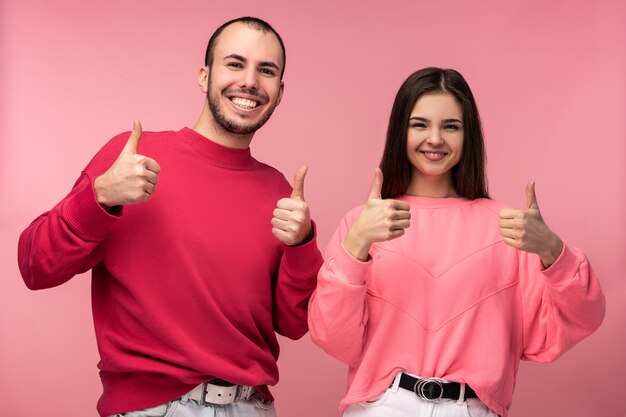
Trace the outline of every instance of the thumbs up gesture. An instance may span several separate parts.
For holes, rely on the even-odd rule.
[[[152,159],[137,153],[138,146],[142,133],[142,128],[140,122],[136,120],[128,140],[115,162],[105,173],[95,179],[94,187],[98,203],[107,210],[114,206],[135,204],[148,201],[155,190],[160,169],[159,163]]]
[[[535,253],[539,255],[543,264],[546,268],[556,261],[562,250],[563,244],[560,238],[553,232],[549,228],[543,219],[541,215],[535,192],[535,183],[531,179],[526,186],[527,206],[526,210],[508,209],[504,209],[500,211],[500,231],[503,238],[504,242],[513,247],[531,253]]]
[[[383,181],[383,174],[377,167],[370,194],[363,210],[351,228],[344,242],[344,247],[357,259],[363,261],[367,260],[370,247],[375,242],[391,240],[403,235],[410,224],[410,205],[403,201],[381,198],[381,193]]]
[[[304,184],[305,176],[308,170],[308,166],[301,166],[295,176],[293,190],[289,198],[283,198],[279,200],[273,214],[272,223],[272,234],[279,240],[285,244],[291,246],[298,245],[311,239],[313,231],[310,216],[309,208],[304,198]]]

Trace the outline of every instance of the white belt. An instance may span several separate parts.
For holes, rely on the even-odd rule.
[[[241,399],[249,399],[255,391],[255,388],[250,386],[237,385],[227,386],[214,385],[208,382],[205,382],[195,387],[189,394],[189,398],[196,401],[202,405],[210,404],[223,405],[230,404],[238,401]]]

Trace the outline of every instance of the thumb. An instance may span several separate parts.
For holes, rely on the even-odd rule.
[[[529,181],[526,187],[526,192],[527,208],[530,209],[537,209],[538,211],[539,207],[537,201],[535,189],[535,184],[534,180],[529,180]]]
[[[139,120],[135,120],[133,125],[133,129],[125,146],[124,147],[123,151],[132,153],[136,155],[138,146],[142,133],[142,128],[141,124]]]
[[[376,168],[372,188],[368,197],[368,200],[375,199],[381,199],[382,188],[383,182],[383,176],[382,172],[380,168]]]
[[[295,175],[293,189],[290,197],[293,199],[304,201],[304,184],[305,176],[308,171],[308,167],[305,165],[301,166]]]

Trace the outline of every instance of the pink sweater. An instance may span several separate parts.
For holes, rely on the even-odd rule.
[[[586,258],[577,250],[566,246],[556,262],[544,271],[538,256],[517,250],[505,244],[500,236],[498,211],[503,206],[491,200],[444,199],[404,196],[399,198],[411,204],[411,225],[404,236],[394,240],[373,244],[368,262],[361,262],[352,257],[342,245],[349,229],[362,210],[362,206],[354,209],[345,216],[329,244],[318,278],[318,285],[309,305],[309,325],[313,341],[330,354],[349,365],[348,390],[340,408],[373,398],[387,389],[396,373],[404,371],[424,377],[436,377],[469,384],[488,407],[503,417],[508,415],[520,358],[545,363],[554,360],[596,329],[603,320],[605,309],[604,298],[597,280]]]
[[[119,135],[104,146],[85,169],[67,197],[51,210],[38,218],[23,232],[19,244],[19,265],[26,284],[32,289],[48,288],[61,284],[77,274],[92,269],[92,300],[94,323],[101,360],[99,367],[104,391],[98,405],[98,412],[103,416],[154,406],[175,399],[202,382],[217,377],[236,383],[255,386],[266,396],[272,398],[266,386],[278,381],[277,359],[279,347],[275,332],[296,339],[307,333],[306,315],[308,300],[315,286],[317,272],[322,261],[315,239],[301,246],[287,248],[271,234],[271,219],[277,200],[290,195],[291,187],[280,172],[255,160],[248,151],[225,148],[186,128],[178,132],[143,132],[138,153],[154,158],[162,168],[157,189],[149,202],[126,206],[112,215],[103,210],[95,199],[92,181],[113,163],[130,134]]]

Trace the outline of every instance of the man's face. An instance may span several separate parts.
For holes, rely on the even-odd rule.
[[[264,125],[280,102],[283,90],[283,83],[279,77],[284,65],[280,43],[272,32],[265,33],[239,22],[226,27],[218,38],[214,48],[213,61],[208,71],[208,104],[215,121],[224,129],[230,132],[240,134],[251,134]]]

